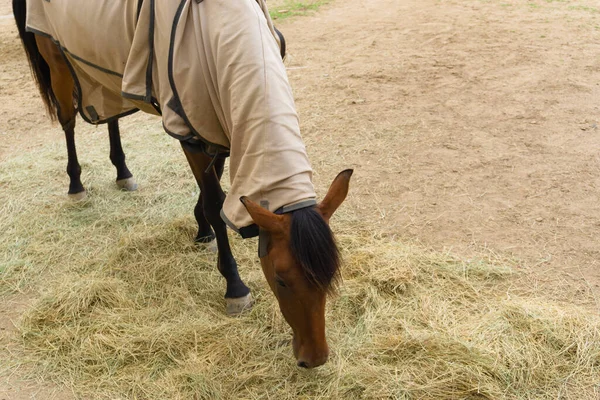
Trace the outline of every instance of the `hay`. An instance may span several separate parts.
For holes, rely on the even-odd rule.
[[[191,215],[197,190],[176,144],[157,129],[153,133],[146,122],[137,138],[127,138],[131,165],[140,185],[139,193],[116,192],[102,139],[87,136],[79,140],[85,162],[84,184],[91,189],[91,196],[84,203],[71,204],[64,199],[63,147],[50,144],[33,154],[10,159],[0,166],[0,250],[0,294],[5,298],[25,291],[35,298],[19,323],[19,336],[12,339],[22,347],[21,357],[7,362],[29,366],[32,375],[66,385],[80,395],[94,398],[179,399],[296,398],[497,399],[598,399],[600,368],[600,318],[579,304],[591,299],[566,287],[549,294],[528,283],[531,276],[497,260],[468,261],[402,243],[395,239],[378,235],[363,228],[349,210],[342,210],[333,222],[345,260],[341,292],[328,303],[328,336],[332,352],[329,362],[319,369],[306,371],[296,368],[291,351],[290,333],[263,278],[256,257],[256,242],[231,238],[242,275],[258,299],[253,310],[237,319],[224,314],[224,282],[215,268],[215,255],[200,251],[192,242],[195,226]],[[160,159],[147,148],[148,141],[161,148]]]

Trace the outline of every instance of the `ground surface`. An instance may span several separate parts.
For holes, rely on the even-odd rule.
[[[535,267],[545,279],[552,280],[567,275],[600,291],[600,254],[597,237],[600,226],[600,130],[597,125],[600,118],[600,11],[595,1],[485,1],[373,0],[369,1],[335,1],[316,14],[278,23],[289,43],[289,73],[302,123],[303,131],[321,192],[335,172],[352,166],[356,170],[348,207],[368,224],[375,224],[388,234],[419,242],[436,249],[450,249],[463,257],[484,256],[492,252]],[[40,142],[63,141],[59,128],[48,124],[26,64],[12,19],[1,17],[10,13],[9,0],[0,0],[0,161],[22,151],[34,151]],[[0,388],[0,398],[69,398],[69,394],[55,388],[21,381],[16,373]],[[9,335],[21,309],[12,302],[1,307],[0,335]],[[135,115],[138,123],[161,128],[157,120]],[[89,135],[102,129],[80,126],[80,135]]]

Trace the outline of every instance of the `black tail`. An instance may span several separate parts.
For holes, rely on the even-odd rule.
[[[38,85],[39,90],[49,115],[52,120],[56,120],[57,116],[58,104],[57,100],[52,90],[50,69],[48,65],[41,55],[37,46],[34,34],[26,31],[26,0],[13,0],[13,13],[16,21],[19,34],[26,52],[32,73]]]
[[[286,53],[286,43],[284,35],[276,28],[274,26],[275,31],[278,36],[280,40],[280,52],[282,59],[285,59]]]

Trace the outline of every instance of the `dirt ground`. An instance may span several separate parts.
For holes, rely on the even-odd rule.
[[[540,269],[567,272],[597,287],[600,276],[597,234],[600,223],[598,198],[600,133],[597,126],[600,94],[599,13],[593,2],[451,1],[378,1],[337,3],[314,18],[300,19],[282,27],[292,40],[293,65],[303,69],[290,71],[309,143],[315,154],[320,145],[337,147],[336,156],[357,168],[357,178],[352,193],[352,204],[367,220],[378,224],[388,232],[418,240],[436,248],[451,248],[460,254],[479,253],[486,250],[518,258]],[[328,161],[315,167],[322,173]]]
[[[354,184],[346,207],[366,224],[379,226],[384,232],[467,257],[486,257],[491,253],[535,268],[545,280],[569,277],[600,292],[600,250],[597,237],[600,227],[600,56],[600,9],[594,0],[502,0],[373,0],[335,1],[316,14],[276,23],[286,36],[289,47],[288,69],[302,123],[303,132],[315,171],[317,186],[321,189],[338,170],[355,167]],[[47,140],[63,141],[59,128],[48,124],[27,67],[12,19],[1,17],[10,13],[9,0],[0,1],[0,161],[19,151],[35,151],[36,145]],[[68,398],[67,394],[28,382],[18,398],[14,388],[21,384],[13,377],[0,391],[0,399],[41,398]],[[159,124],[154,120],[135,115],[142,124]],[[95,131],[80,124],[81,135]]]

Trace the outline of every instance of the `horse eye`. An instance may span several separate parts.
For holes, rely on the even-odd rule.
[[[282,287],[287,287],[287,286],[283,280],[281,278],[277,277],[276,276],[275,280],[278,285]]]

